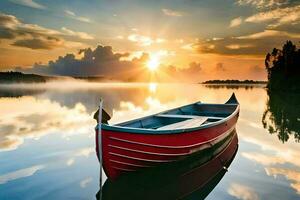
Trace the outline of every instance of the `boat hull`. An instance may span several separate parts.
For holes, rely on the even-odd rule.
[[[133,175],[123,176],[119,179],[115,181],[106,180],[105,184],[98,192],[97,197],[105,200],[124,199],[200,199],[204,199],[214,188],[222,178],[226,172],[235,156],[238,148],[238,140],[236,132],[234,130],[226,145],[215,148],[211,153],[210,157],[206,154],[207,158],[203,160],[203,156],[199,159],[186,159],[179,163],[175,163],[171,166],[163,168],[161,167],[153,168],[153,170]]]
[[[102,129],[101,132],[101,137],[99,137],[98,130],[96,130],[96,147],[97,155],[102,152],[103,166],[105,172],[108,177],[113,180],[123,174],[133,173],[137,171],[145,170],[153,167],[179,161],[186,158],[206,150],[219,143],[224,143],[234,129],[238,118],[238,111],[233,116],[222,123],[202,129],[196,130],[189,132],[165,134],[147,134],[124,132],[120,132]]]

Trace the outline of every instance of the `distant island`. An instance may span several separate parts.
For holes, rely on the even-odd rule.
[[[246,80],[210,80],[208,81],[202,82],[202,84],[267,84],[267,81],[262,81]]]
[[[21,72],[9,71],[7,72],[0,72],[0,84],[4,84],[23,83],[44,83],[48,81],[59,80],[73,79],[76,80],[82,80],[90,82],[103,82],[112,81],[112,79],[109,79],[103,76],[97,76],[79,77],[75,77],[55,76],[47,76],[35,74],[26,74]]]
[[[109,79],[103,76],[73,76],[72,78],[79,80],[84,80],[90,82],[104,82],[111,81],[114,79]]]
[[[54,77],[38,75],[34,74],[26,74],[19,72],[15,72],[11,71],[9,72],[0,72],[0,84],[4,84],[19,83],[44,83],[50,80],[56,79]]]

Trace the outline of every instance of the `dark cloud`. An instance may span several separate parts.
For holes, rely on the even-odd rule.
[[[183,68],[179,68],[179,67],[171,65],[166,67],[163,67],[162,71],[164,71],[164,73],[168,75],[167,80],[168,81],[177,81],[175,82],[181,81],[196,82],[200,80],[202,74],[203,74],[201,66],[202,65],[198,62],[191,62],[188,67]]]
[[[216,66],[216,70],[219,71],[226,71],[226,68],[225,68],[223,63],[217,63]]]
[[[63,41],[57,38],[46,37],[48,38],[44,39],[46,38],[42,39],[38,38],[34,39],[27,39],[19,40],[15,41],[12,45],[16,46],[25,47],[33,49],[52,49],[61,46],[61,45],[63,42]]]
[[[17,46],[24,47],[32,49],[52,49],[56,47],[64,46],[64,40],[57,36],[59,32],[49,29],[44,28],[40,26],[32,24],[27,24],[23,23],[14,16],[0,13],[0,39],[9,39],[14,40],[11,45]]]
[[[79,32],[73,31],[64,27],[59,31],[51,29],[45,28],[41,26],[34,24],[27,24],[22,22],[14,16],[0,13],[0,39],[7,39],[12,40],[11,44],[15,46],[25,47],[32,49],[51,49],[60,47],[64,47],[69,45],[68,41],[72,40],[73,41],[81,41],[90,40],[94,39],[94,37],[84,32]],[[77,46],[82,43],[77,42]]]
[[[236,0],[236,3],[239,5],[244,5],[242,6],[249,5],[255,7],[259,9],[268,9],[276,7],[280,7],[285,6],[291,4],[291,2],[289,2],[294,0]]]
[[[260,74],[258,73],[265,72],[266,71],[264,67],[261,67],[257,65],[254,66],[249,69],[255,73]]]
[[[14,32],[14,28],[19,22],[16,17],[12,16],[13,15],[8,15],[0,13],[0,39],[14,39],[16,37],[16,33]]]
[[[84,55],[80,58],[76,58],[76,54],[67,54],[64,56],[60,56],[57,60],[51,61],[46,65],[35,64],[33,68],[29,70],[25,70],[25,72],[30,72],[44,74],[54,75],[75,76],[91,76],[100,75],[117,78],[128,79],[135,75],[139,76],[143,67],[142,67],[149,57],[150,55],[144,54],[139,58],[135,58],[130,61],[120,59],[130,55],[127,53],[114,53],[111,46],[98,46],[94,49],[89,48],[80,50],[79,53]]]
[[[283,31],[271,30],[265,30],[265,31],[243,36],[235,37],[229,37],[217,40],[212,40],[214,39],[209,40],[201,41],[193,45],[193,48],[197,50],[200,53],[208,53],[226,55],[264,55],[275,47],[280,47],[286,40],[290,40],[296,43],[300,40],[300,33],[291,33]]]
[[[185,69],[182,69],[186,72],[191,73],[198,72],[202,70],[201,65],[199,62],[191,62],[189,65],[189,67]]]
[[[3,27],[0,26],[0,39],[14,39],[16,36],[14,32],[10,29]]]
[[[19,23],[19,21],[16,17],[12,15],[8,15],[1,13],[0,14],[0,26],[10,26],[11,24],[15,24]]]
[[[129,53],[115,53],[111,46],[99,46],[94,49],[88,48],[79,50],[79,56],[72,54],[68,54],[59,57],[55,60],[49,61],[47,65],[40,64],[36,64],[30,69],[22,69],[18,68],[17,70],[27,73],[33,73],[49,75],[78,76],[105,76],[103,77],[127,81],[147,81],[151,79],[151,74],[145,66],[150,57],[147,53],[143,53],[141,57],[136,57],[131,60],[128,60]],[[198,81],[202,70],[200,62],[191,62],[188,67],[182,68],[171,66],[160,66],[158,73],[162,74],[157,78],[162,77],[162,79],[156,81],[164,81],[168,80],[175,81]]]

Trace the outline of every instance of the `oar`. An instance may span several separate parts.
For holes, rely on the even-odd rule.
[[[111,118],[111,117],[103,108],[103,100],[104,99],[100,98],[99,108],[97,112],[94,115],[94,119],[98,120],[97,121],[98,135],[98,147],[100,168],[100,174],[99,179],[100,189],[97,195],[98,195],[98,199],[101,200],[102,198],[102,167],[103,163],[102,158],[102,128],[101,130],[102,123],[108,124],[108,122]]]
[[[102,138],[101,129],[102,117],[102,113],[103,101],[101,97],[99,106],[98,121],[98,141],[99,155],[100,171],[100,178],[99,176],[100,182],[100,189],[102,186]]]

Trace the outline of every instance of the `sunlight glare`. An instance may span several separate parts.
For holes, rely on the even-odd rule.
[[[157,83],[152,83],[154,82],[148,84],[150,85],[147,87],[149,87],[149,91],[152,93],[155,93],[157,88]]]
[[[147,66],[149,70],[154,71],[158,69],[156,68],[158,68],[160,64],[159,60],[157,56],[152,56],[154,57],[151,57],[147,63]]]

